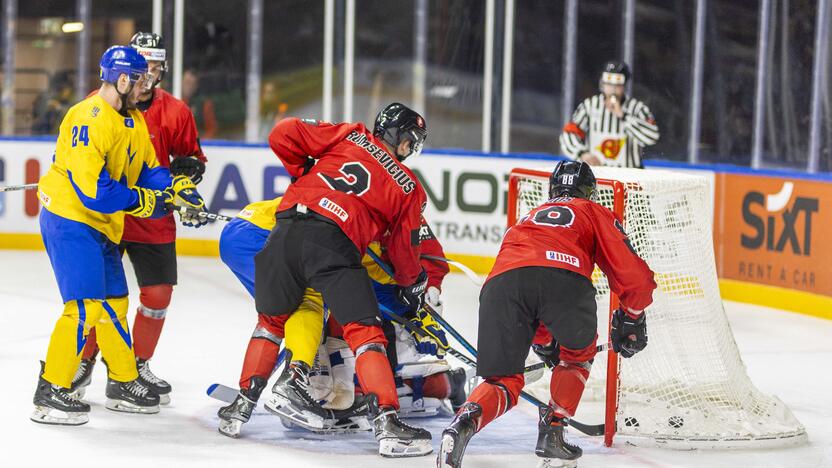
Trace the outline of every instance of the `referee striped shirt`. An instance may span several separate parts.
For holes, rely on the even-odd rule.
[[[604,106],[604,93],[589,97],[581,102],[573,113],[571,121],[566,124],[560,137],[560,145],[564,154],[576,160],[583,152],[590,152],[601,159],[604,165],[642,168],[642,153],[644,147],[654,145],[659,139],[659,130],[651,111],[642,101],[626,96],[622,105],[623,117],[618,118]]]

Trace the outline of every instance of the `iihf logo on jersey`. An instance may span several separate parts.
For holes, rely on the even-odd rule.
[[[130,128],[134,128],[135,125],[134,120],[133,118],[125,118],[124,121],[125,127]]]
[[[743,199],[742,208],[742,216],[747,226],[753,229],[754,235],[741,234],[741,246],[750,249],[759,249],[764,243],[768,251],[783,252],[788,246],[795,255],[809,256],[811,251],[811,240],[812,214],[819,212],[819,202],[817,198],[793,197],[794,182],[784,182],[782,189],[776,194],[766,195],[760,192],[754,191],[748,192]],[[764,217],[755,213],[754,206],[766,209]]]

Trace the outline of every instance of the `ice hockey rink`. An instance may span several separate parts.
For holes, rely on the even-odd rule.
[[[218,258],[182,257],[179,261],[179,281],[153,365],[154,372],[173,383],[172,403],[156,415],[128,415],[104,409],[105,371],[99,364],[86,398],[92,405],[89,424],[78,427],[59,427],[34,424],[28,418],[40,360],[44,357],[52,328],[61,311],[59,295],[45,252],[0,251],[0,314],[4,326],[0,328],[1,400],[5,405],[0,440],[0,467],[72,464],[87,466],[242,466],[301,467],[435,467],[435,456],[395,460],[379,458],[371,432],[337,437],[285,430],[277,418],[259,408],[238,441],[218,434],[216,412],[221,403],[206,396],[205,390],[214,381],[235,386],[247,341],[254,324],[253,302]],[[801,447],[772,450],[714,451],[676,451],[633,447],[617,443],[611,448],[604,448],[601,440],[570,432],[571,440],[585,450],[580,467],[832,467],[832,404],[829,397],[832,386],[832,322],[801,315],[737,303],[726,303],[728,318],[751,379],[761,391],[779,396],[806,427],[810,443]],[[538,461],[533,452],[536,439],[536,409],[523,403],[482,431],[470,443],[464,464],[465,468],[534,467]],[[478,289],[463,275],[451,274],[444,283],[445,317],[471,340],[475,340]],[[410,421],[428,426],[434,436],[434,448],[448,419]],[[582,418],[580,409],[576,418],[589,423],[601,422]],[[129,281],[134,285],[131,268],[127,265]],[[131,294],[131,310],[137,299]]]

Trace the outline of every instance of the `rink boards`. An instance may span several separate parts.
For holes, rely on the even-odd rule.
[[[648,166],[667,170],[692,171],[707,178],[711,187],[714,246],[723,298],[765,305],[832,319],[832,270],[824,266],[832,263],[832,243],[822,242],[824,233],[832,230],[832,177],[784,171],[757,171],[725,165],[692,166],[658,160]],[[547,169],[553,166],[559,157],[547,154],[498,154],[459,150],[431,150],[408,162],[422,182],[428,197],[427,218],[448,255],[486,274],[498,250],[505,226],[508,173],[515,167]],[[206,142],[203,147],[209,160],[207,173],[199,187],[210,211],[233,215],[248,203],[280,196],[289,183],[289,176],[268,147],[262,144],[243,144],[235,142]],[[0,186],[33,183],[48,169],[54,149],[54,138],[13,138],[0,140]],[[41,249],[37,223],[39,205],[34,191],[0,193],[0,248]],[[177,250],[186,255],[217,255],[221,222],[197,230],[179,227]]]

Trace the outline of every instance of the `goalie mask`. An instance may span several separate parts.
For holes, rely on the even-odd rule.
[[[596,179],[589,165],[580,161],[562,161],[557,164],[550,177],[549,182],[549,199],[561,196],[566,196],[591,200],[595,200],[596,184]]]
[[[385,107],[376,117],[373,131],[373,135],[381,139],[393,148],[395,152],[402,141],[407,140],[411,142],[410,152],[405,156],[394,155],[401,161],[412,155],[418,155],[421,151],[427,136],[427,131],[424,119],[421,115],[401,103],[392,103]]]

